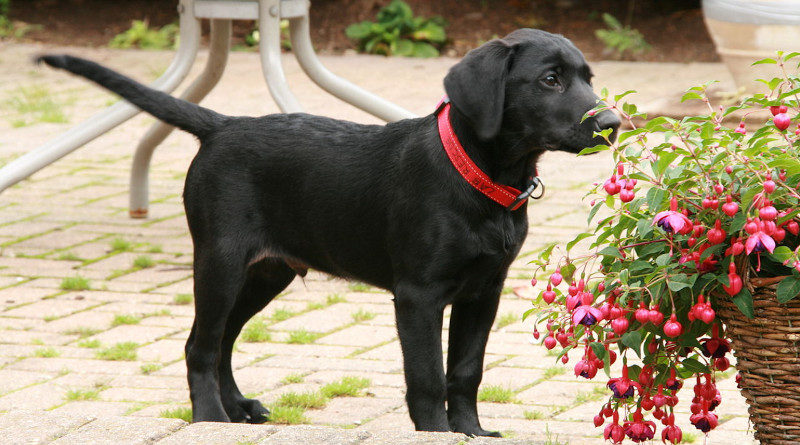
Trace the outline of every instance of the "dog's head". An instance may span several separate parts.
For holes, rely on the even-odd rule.
[[[480,139],[489,140],[500,137],[512,143],[516,150],[561,150],[576,153],[585,147],[605,143],[601,137],[593,137],[593,132],[611,128],[616,132],[621,122],[612,111],[601,112],[581,123],[581,119],[587,111],[595,107],[598,101],[591,84],[592,74],[581,52],[567,38],[539,30],[520,29],[501,39],[493,40],[468,53],[461,62],[452,67],[444,81],[445,89],[454,107],[465,116]]]

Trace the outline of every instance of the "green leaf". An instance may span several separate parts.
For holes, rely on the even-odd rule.
[[[549,261],[550,256],[553,250],[558,243],[551,243],[537,256],[541,259],[545,261]]]
[[[765,58],[752,63],[751,66],[753,66],[761,64],[777,64],[777,62],[775,59],[771,58]]]
[[[704,97],[697,93],[693,92],[687,92],[682,96],[681,101],[682,102],[686,101],[687,100],[698,99],[702,99],[702,97]]]
[[[754,318],[754,314],[752,294],[750,292],[746,287],[743,287],[741,291],[737,295],[732,297],[733,301],[743,314],[750,319]]]
[[[569,282],[573,280],[573,276],[576,269],[575,265],[571,263],[566,264],[560,268],[563,279],[567,282]]]
[[[620,253],[618,248],[612,246],[608,246],[598,252],[598,254],[606,256],[612,256],[616,258],[622,258],[622,255]]]
[[[436,48],[431,45],[427,43],[421,42],[415,42],[414,45],[413,56],[416,57],[426,58],[435,57],[439,56],[439,52]]]
[[[414,44],[411,40],[405,39],[401,39],[396,42],[396,47],[392,54],[400,56],[412,56],[414,49]]]
[[[641,347],[643,339],[641,332],[637,330],[633,330],[626,333],[620,338],[622,344],[633,350],[637,355],[637,356],[641,357]]]
[[[773,253],[769,254],[770,258],[771,258],[778,262],[782,264],[793,257],[793,251],[789,247],[781,245],[781,246],[776,247]]]
[[[797,297],[800,293],[800,277],[793,275],[791,275],[781,281],[778,285],[776,295],[778,302],[785,303]]]
[[[655,213],[659,210],[666,197],[666,192],[662,189],[654,187],[649,189],[646,196],[647,205],[650,210]]]
[[[600,144],[593,147],[589,147],[585,148],[578,153],[578,156],[586,155],[595,153],[608,150],[611,148],[609,146],[604,144]]]
[[[591,342],[590,345],[596,357],[601,360],[604,360],[607,352],[602,342]]]
[[[348,26],[345,30],[345,33],[348,38],[355,40],[359,40],[364,39],[370,36],[371,32],[372,23],[367,21],[359,23]]]
[[[708,367],[702,363],[695,359],[690,357],[686,357],[688,358],[683,359],[681,363],[684,369],[691,371],[694,373],[705,373],[709,372]]]
[[[691,288],[698,277],[698,275],[694,275],[688,276],[685,274],[676,274],[668,279],[668,288],[674,292],[677,292],[683,289],[687,288]]]
[[[582,240],[589,237],[593,235],[593,233],[592,233],[585,232],[578,235],[571,241],[567,243],[566,248],[567,250],[571,250],[573,246]]]

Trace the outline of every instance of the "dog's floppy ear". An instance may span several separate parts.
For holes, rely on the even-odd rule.
[[[468,118],[477,134],[483,140],[488,140],[498,134],[502,121],[505,96],[505,85],[509,67],[513,52],[513,46],[500,39],[495,39],[471,51],[458,63],[451,68],[444,80],[445,91],[454,107]]]

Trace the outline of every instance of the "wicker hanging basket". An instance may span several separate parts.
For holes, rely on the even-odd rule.
[[[745,317],[727,294],[721,293],[716,296],[717,315],[725,325],[737,363],[736,367],[741,375],[740,389],[749,406],[749,415],[755,431],[755,437],[761,444],[780,445],[796,445],[800,443],[800,297],[783,304],[778,302],[776,296],[777,285],[783,277],[767,278],[749,277],[749,267],[745,264],[738,270],[744,270],[743,280],[753,295],[754,319]]]

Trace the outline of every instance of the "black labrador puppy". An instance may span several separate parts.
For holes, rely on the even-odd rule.
[[[93,80],[158,118],[197,136],[202,143],[186,177],[184,196],[187,219],[194,245],[195,319],[185,350],[194,421],[264,422],[269,412],[256,400],[246,399],[237,387],[231,369],[231,348],[243,325],[308,268],[368,283],[393,292],[398,332],[403,354],[409,414],[418,430],[499,436],[480,427],[475,399],[482,376],[484,352],[507,271],[527,235],[526,204],[512,211],[483,195],[456,170],[442,147],[435,114],[380,126],[359,124],[304,114],[278,114],[261,117],[228,117],[151,89],[95,63],[64,55],[47,55],[38,60]],[[524,28],[475,49],[449,71],[443,83],[452,106],[450,122],[467,155],[494,182],[524,190],[529,187],[539,156],[548,149],[574,152],[603,141],[592,132],[620,126],[612,112],[603,112],[581,122],[582,116],[598,102],[590,83],[591,73],[580,51],[562,36]],[[446,373],[442,358],[441,334],[444,307],[452,304]]]

